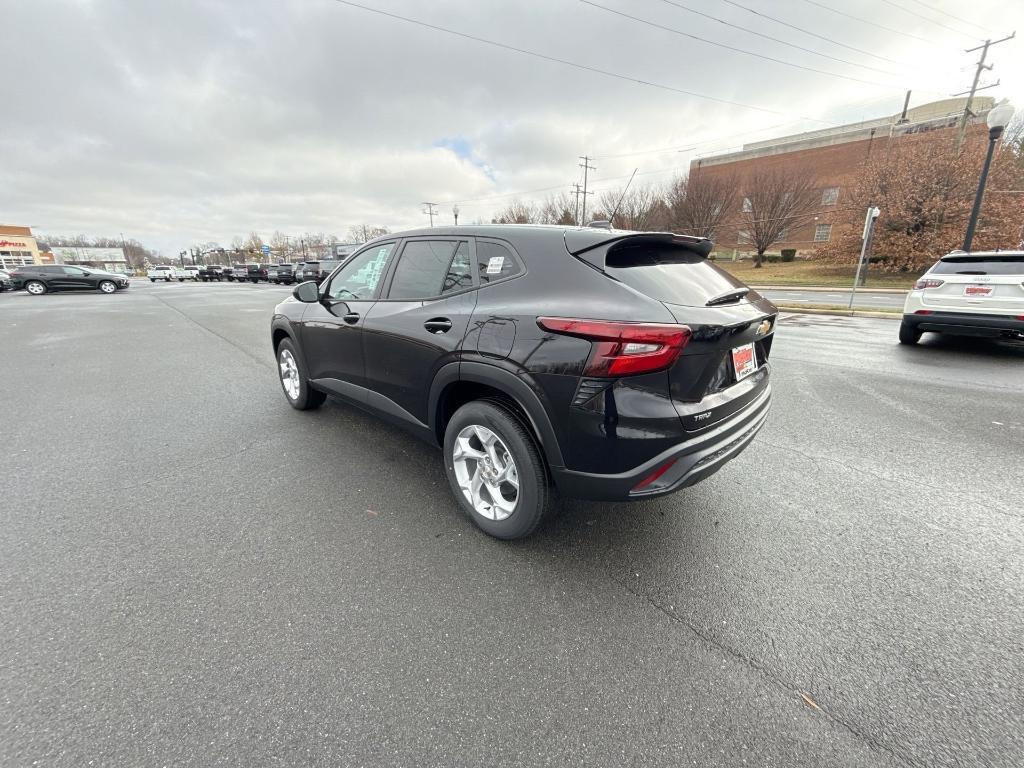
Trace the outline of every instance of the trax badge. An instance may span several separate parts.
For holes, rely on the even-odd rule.
[[[771,331],[772,325],[771,321],[766,319],[759,325],[756,331],[756,336],[762,336],[766,334]]]

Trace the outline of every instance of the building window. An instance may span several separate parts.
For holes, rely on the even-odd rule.
[[[830,224],[819,224],[815,226],[814,241],[817,242],[824,242],[830,240],[832,225]]]
[[[784,229],[780,231],[776,239],[776,242],[785,242],[788,238],[788,228],[784,228]]]
[[[742,230],[737,231],[737,244],[749,244],[752,242],[751,237],[748,231]]]
[[[829,187],[823,189],[821,203],[823,206],[828,205],[833,205],[837,203],[839,192],[839,187]]]
[[[752,212],[752,205],[751,201],[748,197],[744,197],[742,204],[742,212]]]

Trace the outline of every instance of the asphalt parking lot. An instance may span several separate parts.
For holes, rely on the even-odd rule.
[[[1020,766],[1024,761],[1024,471],[1024,344],[928,340],[915,348],[898,347],[892,320],[789,315],[780,322],[773,352],[775,399],[769,423],[747,451],[708,482],[663,499],[626,506],[565,501],[531,540],[503,544],[478,532],[453,505],[438,453],[371,417],[334,402],[311,414],[292,411],[280,392],[268,339],[269,312],[289,289],[246,285],[141,284],[115,296],[0,294],[0,384],[7,395],[1,426],[6,459],[0,508],[0,766],[181,765]]]

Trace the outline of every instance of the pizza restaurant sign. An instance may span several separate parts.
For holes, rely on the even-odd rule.
[[[0,248],[8,247],[27,248],[31,247],[25,242],[23,241],[11,241],[3,238],[0,242]]]

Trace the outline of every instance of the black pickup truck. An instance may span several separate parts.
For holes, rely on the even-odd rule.
[[[198,279],[203,282],[209,282],[214,281],[221,282],[224,278],[224,265],[203,265],[198,273]]]

